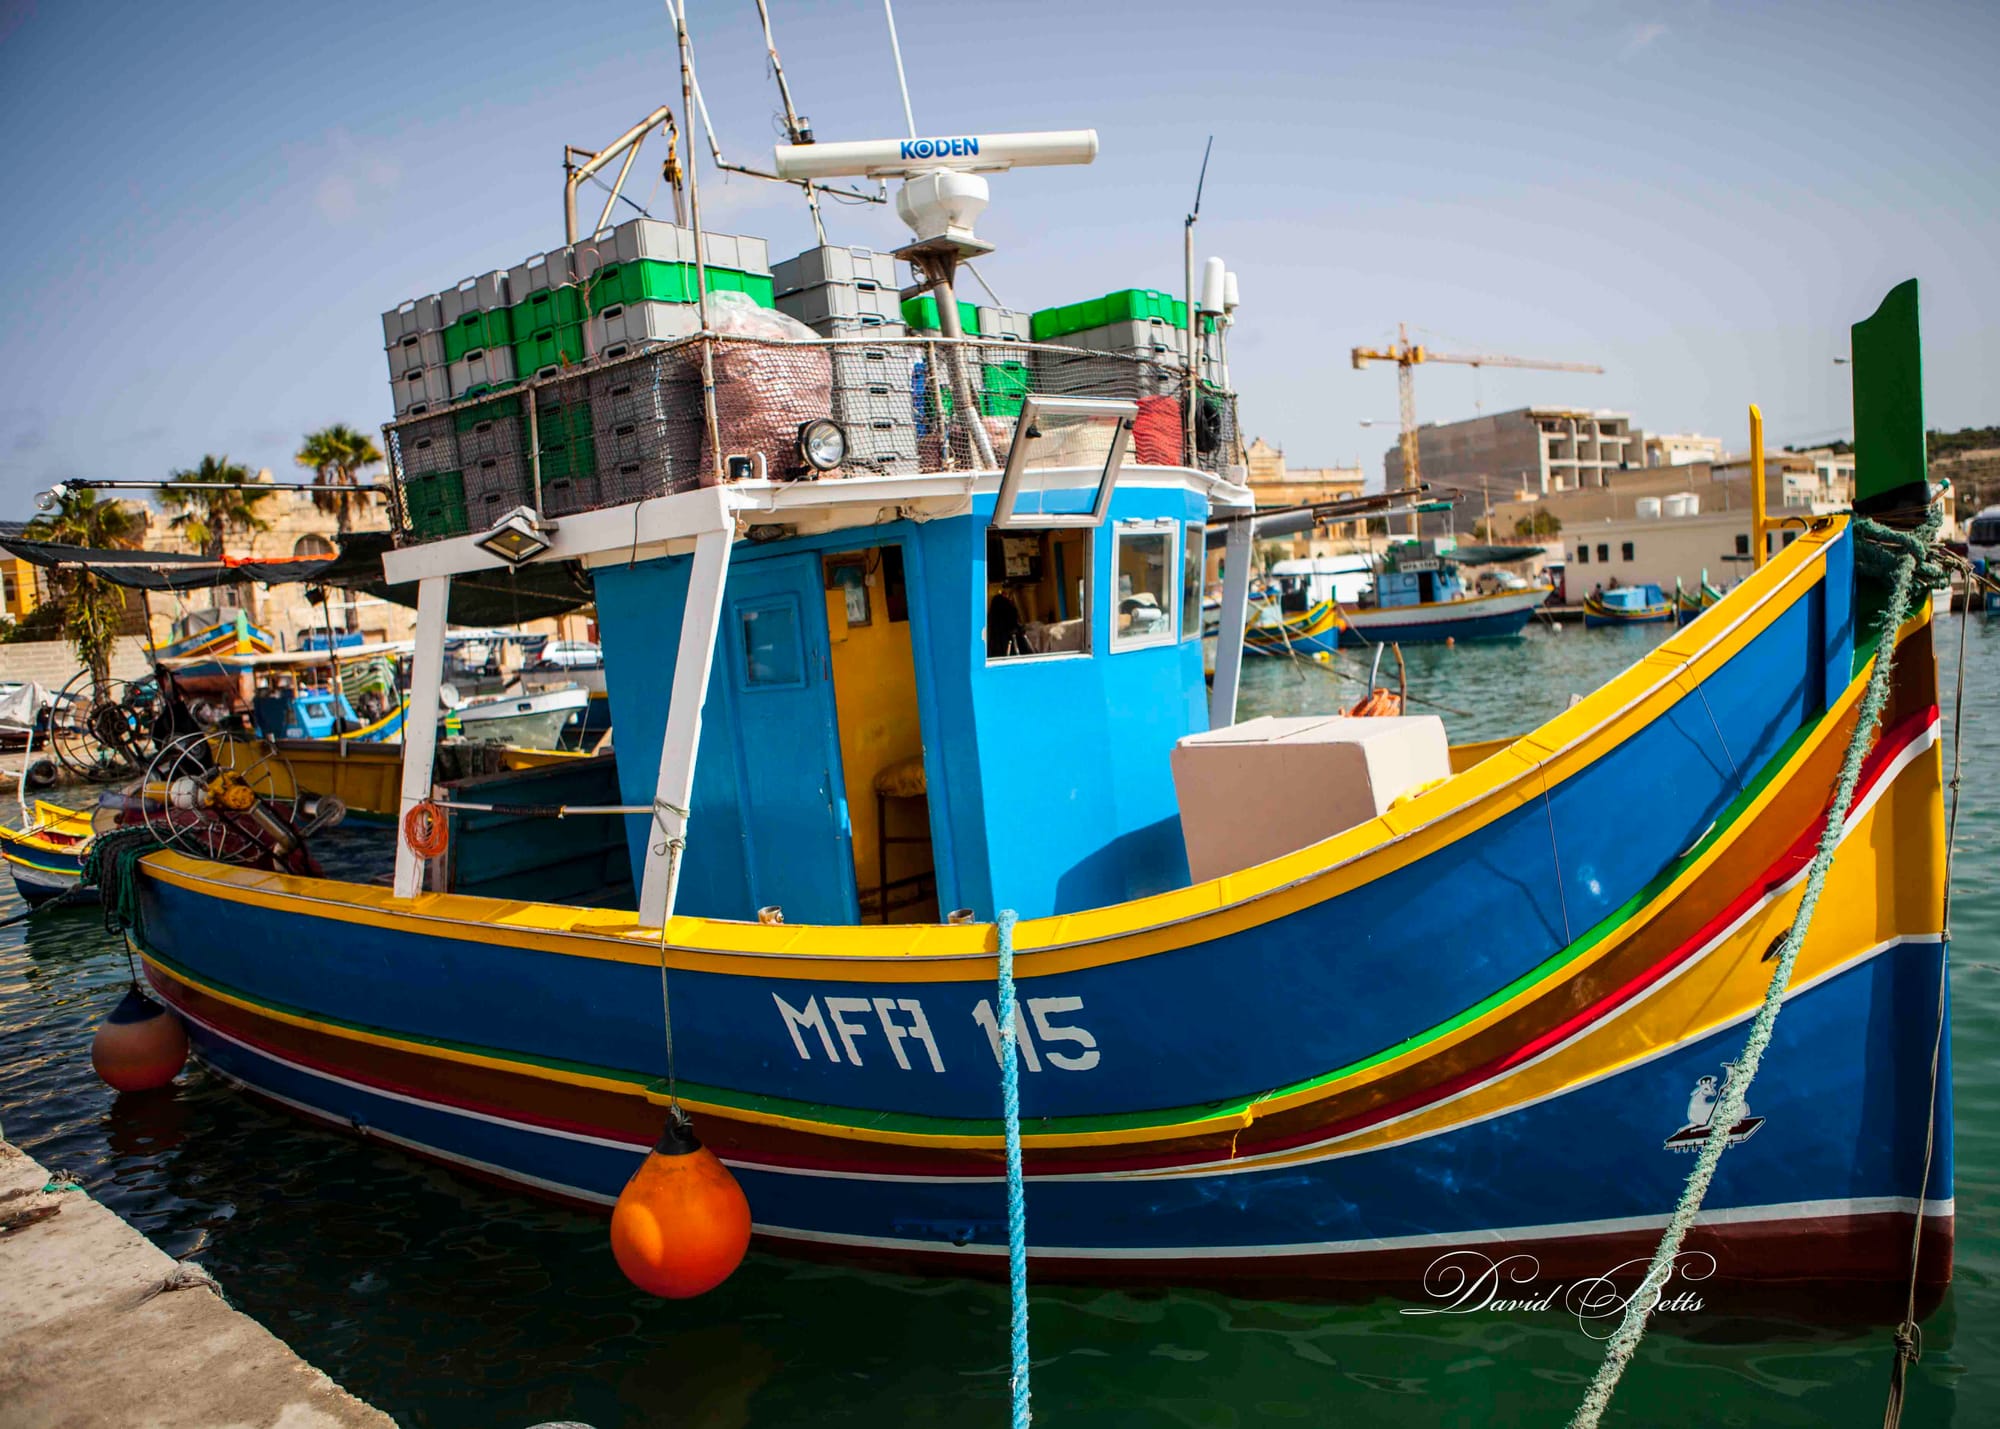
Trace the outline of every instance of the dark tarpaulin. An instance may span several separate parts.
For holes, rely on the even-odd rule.
[[[1515,562],[1546,554],[1545,549],[1538,545],[1461,545],[1449,554],[1462,565],[1480,565]]]
[[[0,547],[34,565],[52,569],[81,567],[116,585],[141,590],[190,590],[228,584],[260,583],[273,584],[316,580],[336,559],[326,558],[267,561],[224,561],[187,553],[89,548],[9,537],[0,538]]]
[[[187,591],[231,584],[313,583],[362,592],[413,609],[417,603],[417,584],[389,585],[383,574],[382,555],[394,546],[389,532],[363,531],[340,536],[340,553],[334,557],[269,561],[223,561],[187,553],[87,548],[0,536],[0,548],[44,568],[82,567],[114,584],[135,589]],[[475,626],[507,625],[565,614],[591,602],[594,591],[580,563],[562,561],[453,576],[447,620],[453,624]]]

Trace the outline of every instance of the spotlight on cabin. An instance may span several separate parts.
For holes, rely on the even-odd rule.
[[[486,534],[476,541],[481,548],[513,565],[521,564],[549,549],[551,543],[544,534],[535,512],[525,505],[509,512]]]
[[[798,448],[802,461],[814,471],[823,472],[835,469],[846,459],[848,444],[846,435],[842,427],[831,419],[821,418],[802,423],[798,431]]]

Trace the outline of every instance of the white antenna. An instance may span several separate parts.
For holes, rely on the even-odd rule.
[[[898,39],[891,0],[884,0],[885,15],[906,118],[908,133],[911,139],[915,139],[918,132],[914,120],[903,62]]]

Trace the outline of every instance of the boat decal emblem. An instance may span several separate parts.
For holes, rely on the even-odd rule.
[[[1695,1152],[1708,1139],[1715,1110],[1737,1069],[1734,1062],[1724,1062],[1721,1083],[1714,1076],[1702,1076],[1696,1083],[1689,1097],[1686,1124],[1664,1141],[1664,1149],[1679,1152]],[[1748,1140],[1763,1125],[1765,1118],[1752,1115],[1746,1102],[1742,1118],[1727,1131],[1727,1144],[1732,1146]]]

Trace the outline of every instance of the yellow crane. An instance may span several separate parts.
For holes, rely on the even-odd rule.
[[[1402,484],[1405,489],[1415,487],[1420,480],[1418,430],[1414,405],[1413,367],[1430,361],[1477,367],[1501,367],[1600,374],[1605,370],[1597,364],[1566,363],[1492,354],[1457,354],[1434,351],[1408,340],[1406,324],[1399,324],[1397,342],[1386,350],[1355,346],[1351,353],[1354,369],[1363,369],[1372,361],[1397,363],[1400,408]]]

